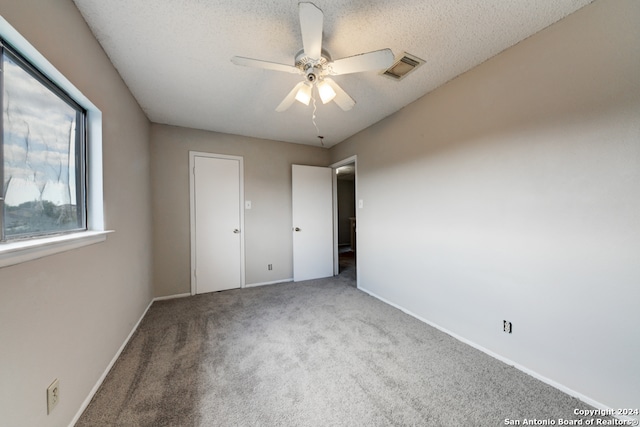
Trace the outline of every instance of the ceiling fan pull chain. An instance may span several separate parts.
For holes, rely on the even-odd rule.
[[[319,138],[320,138],[321,145],[324,146],[322,137],[320,136],[320,132],[318,127],[315,121],[316,117],[316,113],[315,115],[317,109],[315,96],[312,95],[313,106],[312,121],[313,124],[316,129],[318,137]]]

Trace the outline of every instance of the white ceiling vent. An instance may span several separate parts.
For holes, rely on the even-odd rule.
[[[425,61],[413,55],[409,54],[405,52],[392,66],[383,72],[383,76],[384,75],[395,80],[399,80],[403,79],[406,75],[413,71],[425,62]]]

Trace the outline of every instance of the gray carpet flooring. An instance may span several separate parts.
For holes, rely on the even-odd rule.
[[[348,269],[335,278],[234,290],[154,303],[76,426],[378,426],[401,425],[430,426],[505,426],[505,420],[540,420],[579,419],[574,413],[575,408],[589,409],[587,405],[379,301],[354,287],[352,270]]]

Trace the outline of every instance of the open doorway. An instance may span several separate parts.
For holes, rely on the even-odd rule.
[[[334,235],[336,244],[335,253],[335,274],[346,277],[352,278],[355,282],[357,278],[357,239],[356,188],[356,163],[355,158],[349,158],[332,166],[335,171],[334,191],[335,197],[335,220],[334,222],[335,226]]]

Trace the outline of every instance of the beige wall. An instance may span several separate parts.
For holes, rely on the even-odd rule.
[[[319,165],[324,166],[328,164],[329,156],[328,150],[314,147],[162,125],[153,124],[151,128],[151,145],[155,249],[154,266],[155,296],[175,295],[190,292],[190,244],[189,203],[189,151],[198,151],[218,154],[242,156],[244,160],[244,180],[245,200],[252,201],[252,210],[245,210],[245,275],[247,285],[292,279],[291,192],[291,164]],[[268,271],[267,264],[273,264],[273,271]]]
[[[332,161],[358,155],[358,198],[364,201],[364,209],[358,209],[358,261],[360,286],[467,340],[597,402],[616,408],[637,407],[640,400],[640,342],[638,338],[640,279],[640,2],[634,0],[598,1],[497,56],[373,126],[331,149]],[[513,322],[513,335],[501,331],[503,318]],[[412,84],[410,76],[398,84]]]
[[[0,0],[0,14],[103,112],[103,156],[106,229],[116,230],[106,242],[21,264],[0,269],[0,426],[67,426],[152,299],[152,252],[149,148],[149,123],[81,17],[71,0]],[[61,401],[50,416],[46,412],[46,388],[56,377],[60,382]]]

